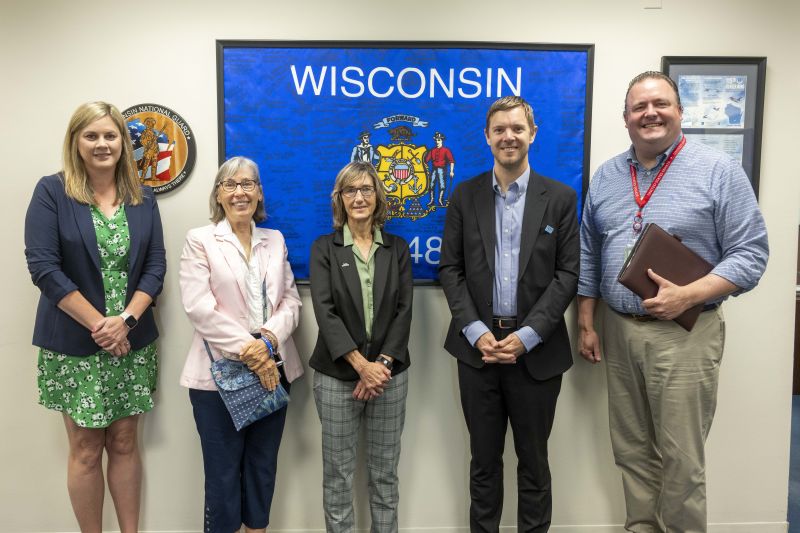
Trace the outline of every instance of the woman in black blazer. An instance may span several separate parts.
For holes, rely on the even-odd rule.
[[[153,191],[140,185],[126,124],[117,108],[101,101],[82,105],[73,113],[64,141],[62,172],[41,179],[34,190],[25,221],[25,253],[33,282],[41,291],[32,343],[39,347],[38,374],[39,402],[46,407],[61,412],[69,441],[68,490],[75,514],[82,532],[101,532],[104,483],[101,459],[105,448],[108,459],[108,482],[122,533],[138,531],[142,468],[137,443],[138,415],[152,409],[157,373],[156,327],[151,307],[155,298],[161,291],[166,268],[161,222]]]
[[[406,371],[410,363],[408,349],[413,287],[408,245],[402,238],[382,231],[387,209],[383,186],[373,166],[365,162],[352,162],[337,174],[332,195],[334,233],[320,237],[313,243],[310,262],[311,296],[320,334],[309,364],[314,370],[314,397],[322,428],[323,467],[323,500],[327,532],[351,531],[355,528],[352,500],[352,485],[359,428],[362,420],[365,424],[368,461],[369,495],[373,531],[397,532],[397,508],[399,497],[397,474],[408,384]]]

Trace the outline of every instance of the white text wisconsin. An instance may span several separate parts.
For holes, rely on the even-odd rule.
[[[325,65],[320,67],[305,66],[300,77],[296,65],[290,66],[295,89],[298,95],[304,95],[308,91],[316,96],[325,95],[358,98],[367,94],[377,98],[387,98],[396,92],[408,99],[425,98],[453,98],[457,96],[461,98],[497,98],[512,94],[517,96],[521,95],[521,67],[517,67],[511,74],[504,68],[483,68],[467,67],[459,70],[449,69],[441,71],[435,68],[425,70],[414,67],[407,67],[397,72],[388,67],[380,66],[367,71],[357,66],[347,66],[340,69],[336,66]]]

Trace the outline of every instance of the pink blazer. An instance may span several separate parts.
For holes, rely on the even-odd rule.
[[[244,344],[251,341],[252,337],[248,330],[248,311],[245,298],[245,281],[240,274],[240,259],[235,245],[224,238],[232,233],[228,224],[220,223],[193,229],[188,232],[180,261],[179,280],[183,306],[195,331],[180,380],[180,385],[201,390],[217,390],[210,372],[210,362],[203,343],[203,338],[208,342],[215,357],[237,355]],[[290,382],[302,375],[303,369],[292,335],[298,324],[301,304],[290,265],[284,239],[279,231],[255,227],[255,236],[263,244],[253,249],[259,254],[261,267],[266,280],[266,293],[272,308],[272,315],[261,328],[270,330],[277,336],[287,378]]]

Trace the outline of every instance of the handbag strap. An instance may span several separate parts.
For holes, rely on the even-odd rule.
[[[214,363],[215,359],[214,359],[210,349],[210,347],[208,343],[204,338],[203,341],[207,353],[212,364]]]
[[[263,322],[261,323],[266,323],[270,315],[269,302],[266,293],[266,279],[264,279],[261,286],[262,292],[262,316]]]

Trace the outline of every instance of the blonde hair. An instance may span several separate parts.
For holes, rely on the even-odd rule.
[[[333,190],[331,194],[331,201],[333,216],[333,227],[337,230],[342,228],[347,221],[347,215],[342,198],[342,190],[366,176],[370,177],[375,191],[375,210],[372,216],[372,225],[375,230],[383,227],[387,217],[387,204],[383,185],[375,169],[371,163],[362,161],[356,161],[348,164],[340,170],[336,177]]]
[[[220,183],[234,176],[243,168],[249,168],[252,172],[258,188],[262,193],[262,199],[258,201],[257,206],[252,218],[255,223],[259,223],[267,219],[266,215],[263,194],[258,166],[253,160],[240,156],[235,156],[224,162],[220,167],[216,175],[209,199],[210,213],[210,220],[215,224],[221,222],[225,217],[224,209],[217,199],[217,190]]]
[[[492,103],[487,113],[486,119],[485,130],[488,135],[491,118],[495,113],[502,111],[508,111],[518,107],[522,107],[524,111],[525,117],[531,132],[535,132],[536,128],[533,109],[529,103],[521,97],[512,95],[499,98],[499,99]]]
[[[63,144],[63,172],[66,196],[84,204],[94,204],[94,192],[89,181],[84,162],[78,151],[78,143],[81,132],[92,123],[106,116],[110,117],[119,131],[121,142],[121,154],[115,170],[117,201],[122,201],[131,205],[137,205],[142,203],[143,194],[133,154],[132,144],[124,118],[116,107],[106,102],[91,102],[80,105],[71,117]]]

